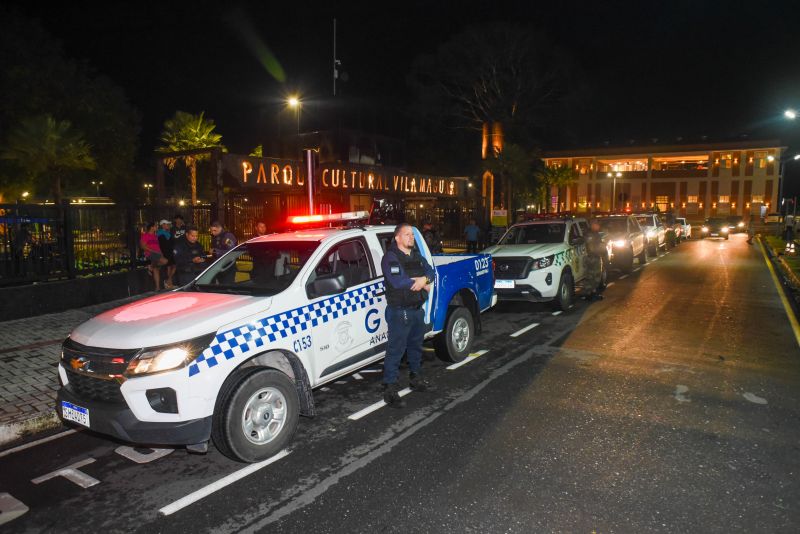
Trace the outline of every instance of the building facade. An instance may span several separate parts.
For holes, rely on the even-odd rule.
[[[601,148],[548,152],[543,159],[548,166],[568,166],[576,171],[578,180],[570,186],[553,192],[551,198],[552,210],[586,212],[620,210],[659,210],[697,221],[707,217],[732,215],[761,216],[777,208],[782,155],[785,149],[778,141],[748,141],[740,142],[693,145]]]

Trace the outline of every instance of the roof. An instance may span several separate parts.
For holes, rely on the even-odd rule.
[[[625,156],[656,154],[683,154],[693,152],[701,152],[705,153],[713,151],[778,148],[782,150],[787,148],[779,140],[773,139],[763,140],[730,141],[714,143],[658,145],[659,144],[620,146],[607,146],[556,150],[544,152],[543,159],[606,156]]]
[[[345,232],[355,235],[363,234],[365,230],[379,231],[383,230],[393,232],[395,227],[386,225],[371,225],[362,227],[335,227],[311,228],[280,233],[275,233],[250,239],[248,242],[300,241],[319,242],[340,235]]]

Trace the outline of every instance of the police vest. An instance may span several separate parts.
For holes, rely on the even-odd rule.
[[[401,289],[393,288],[388,281],[385,285],[385,289],[387,304],[391,306],[413,307],[420,306],[427,300],[428,294],[425,289],[416,292],[409,289]],[[401,266],[404,273],[411,278],[426,276],[425,270],[422,258],[416,250],[412,250],[411,256],[403,253],[393,246],[391,249]]]

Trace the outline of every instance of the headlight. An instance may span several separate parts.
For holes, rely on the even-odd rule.
[[[138,376],[157,373],[182,368],[197,358],[210,343],[216,333],[214,333],[180,343],[151,349],[145,349],[130,362],[126,371],[126,376]]]
[[[653,230],[648,230],[646,234],[646,235],[648,238],[652,238],[656,236],[656,232]]]
[[[622,248],[627,247],[628,242],[624,239],[617,239],[619,240],[614,240],[612,243],[614,247]]]
[[[708,232],[708,228],[707,226],[703,226],[702,228],[702,232]]]
[[[723,227],[722,226],[721,230],[724,234],[725,233],[729,231],[729,228],[727,227]]]
[[[533,270],[546,268],[552,265],[554,260],[554,254],[546,257],[535,260],[533,264]]]
[[[743,222],[740,222],[736,225],[740,228],[743,228],[745,226]]]

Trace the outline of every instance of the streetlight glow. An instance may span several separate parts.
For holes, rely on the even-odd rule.
[[[791,120],[795,120],[797,116],[797,112],[795,110],[791,109],[787,109],[784,113],[785,117]]]
[[[297,123],[297,136],[300,132],[300,114],[302,103],[298,96],[294,95],[295,96],[290,96],[287,100],[287,105],[291,108],[295,110],[296,119]]]
[[[300,100],[295,96],[291,96],[287,101],[288,105],[293,108],[296,108],[300,106]]]

